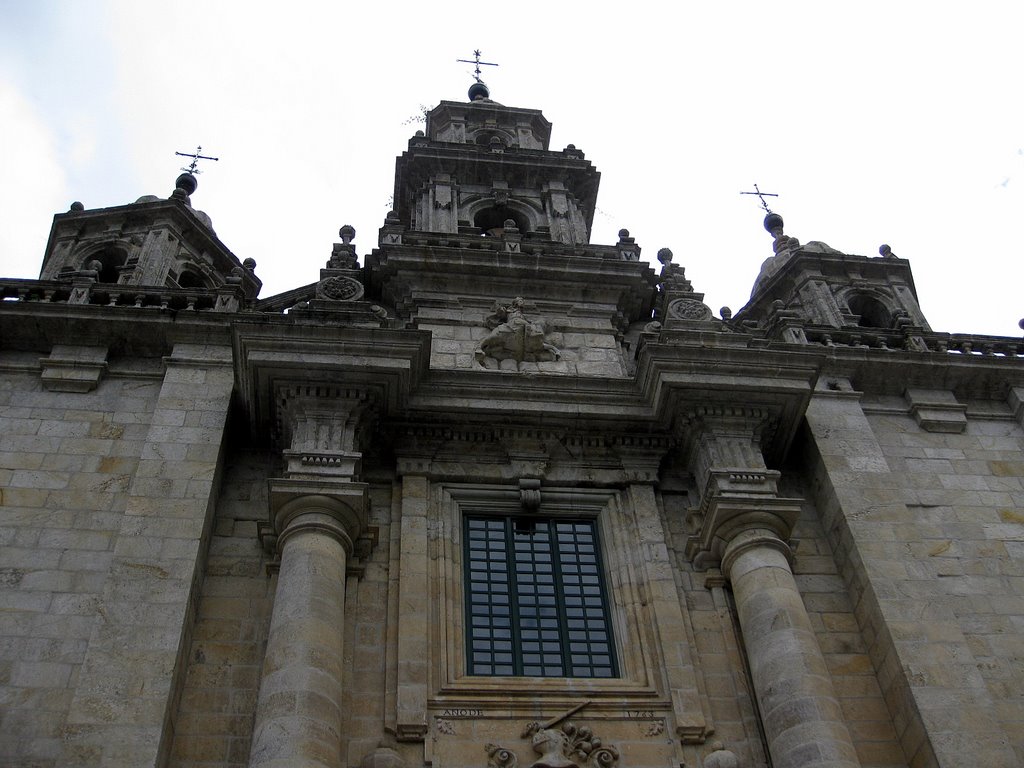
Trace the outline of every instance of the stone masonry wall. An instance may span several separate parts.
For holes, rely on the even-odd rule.
[[[38,374],[7,372],[0,379],[0,656],[0,755],[5,766],[43,768],[60,764],[63,731],[93,630],[99,618],[98,609],[128,499],[129,484],[136,472],[160,386],[160,379],[107,377],[89,394],[44,391]]]
[[[1014,675],[1019,674],[1019,651],[997,631],[1002,622],[1020,621],[1019,555],[1013,555],[1014,540],[1020,538],[1019,525],[1007,521],[1021,501],[1020,492],[1007,489],[1017,482],[999,476],[998,472],[1013,471],[1021,449],[1020,431],[1004,406],[1001,414],[982,408],[986,418],[968,418],[962,434],[926,430],[913,418],[904,399],[866,401],[844,380],[835,380],[833,392],[819,389],[806,412],[809,435],[806,461],[824,529],[852,599],[858,623],[910,767],[969,764],[1006,768],[1020,764],[1019,700],[1008,694]]]
[[[893,545],[899,548],[907,573],[906,587],[924,605],[939,600],[949,612],[970,656],[952,658],[944,655],[942,627],[925,623],[897,628],[920,644],[921,663],[933,659],[970,666],[980,675],[993,708],[983,716],[1000,724],[1015,753],[1017,764],[1024,764],[1024,736],[1019,725],[1024,722],[1024,581],[1024,432],[1003,404],[978,403],[968,407],[966,429],[961,433],[928,432],[907,415],[888,413],[892,406],[878,402],[879,413],[866,403],[869,421],[891,470],[898,479],[910,519],[893,521]],[[966,712],[957,717],[966,734],[976,725]],[[925,680],[938,673],[926,665],[911,672]]]

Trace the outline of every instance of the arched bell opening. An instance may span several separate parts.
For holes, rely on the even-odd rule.
[[[506,205],[497,205],[482,209],[474,215],[474,226],[480,229],[483,236],[500,237],[505,234],[505,221],[513,220],[520,233],[525,234],[528,230],[528,222],[524,215]]]
[[[847,303],[851,312],[859,317],[857,323],[859,327],[881,328],[890,328],[892,324],[892,315],[888,308],[879,299],[867,294],[859,293],[848,296]]]
[[[206,280],[197,272],[186,268],[178,275],[177,282],[179,287],[185,289],[204,289],[208,287]]]
[[[118,284],[122,268],[127,261],[128,255],[126,251],[116,245],[112,244],[104,247],[86,257],[82,265],[82,269],[90,269],[94,266],[93,262],[99,262],[100,266],[98,273],[98,283]]]

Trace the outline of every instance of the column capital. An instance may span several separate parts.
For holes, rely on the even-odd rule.
[[[353,553],[355,541],[367,527],[367,484],[333,480],[311,480],[288,478],[269,480],[270,518],[277,540],[277,549],[281,549],[288,538],[302,531],[318,531],[339,541],[349,556]]]
[[[374,388],[285,386],[278,389],[276,394],[281,422],[282,437],[286,446],[282,452],[286,463],[286,474],[292,478],[338,478],[353,480],[359,476],[363,448],[376,417],[379,394]]]

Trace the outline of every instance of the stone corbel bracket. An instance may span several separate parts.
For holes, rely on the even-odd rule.
[[[786,548],[785,555],[790,559],[793,553],[784,543],[788,541],[800,512],[800,500],[777,497],[777,483],[781,473],[773,470],[718,469],[709,471],[709,481],[699,509],[689,515],[687,523],[691,531],[686,543],[686,555],[699,571],[719,567],[727,544],[742,531],[757,529],[771,531]]]
[[[44,388],[50,391],[82,393],[89,392],[96,388],[107,369],[107,358],[108,350],[106,346],[87,346],[58,344],[53,347],[48,358],[40,358],[41,378]]]
[[[930,390],[915,388],[906,389],[905,397],[910,407],[910,411],[917,423],[926,431],[933,432],[958,434],[963,432],[967,427],[966,407],[957,400],[953,392],[946,390]]]
[[[352,556],[347,565],[347,576],[361,579],[365,574],[368,559],[379,542],[379,528],[375,526],[369,526],[361,533],[355,541]]]

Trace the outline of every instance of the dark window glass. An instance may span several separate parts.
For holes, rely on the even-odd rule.
[[[465,517],[468,669],[475,675],[613,677],[617,674],[597,539],[596,523],[591,520],[576,520],[469,516]]]

